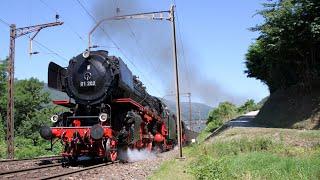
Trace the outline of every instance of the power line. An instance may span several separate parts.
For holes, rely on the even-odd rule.
[[[183,44],[182,37],[180,30],[179,20],[178,20],[179,18],[177,17],[178,24],[178,28],[179,38],[180,36],[179,40],[181,45],[182,56],[181,54],[182,58],[181,58],[184,65],[186,69],[187,74],[186,75],[187,79],[187,83],[189,90],[191,89],[190,80],[190,71],[189,67],[187,63],[187,59],[186,58]]]
[[[187,80],[187,85],[189,89],[189,91],[191,91],[190,76],[190,70],[188,66],[185,54],[184,47],[182,39],[181,31],[180,20],[177,10],[176,9],[176,14],[178,27],[179,39],[181,46],[181,53],[182,51],[181,56],[182,56],[181,60],[182,60],[184,65],[186,69],[187,75],[186,74]],[[174,4],[176,3],[175,0],[173,0]]]
[[[10,27],[10,24],[6,21],[0,18],[0,22],[9,27]]]
[[[136,46],[140,55],[141,56],[148,62],[149,62],[153,69],[156,70],[157,70],[151,60],[144,54],[142,49],[139,43],[133,30],[128,21],[124,20],[128,26],[133,38],[132,38],[135,42],[137,46]],[[150,71],[149,73],[150,73],[154,71]]]
[[[83,37],[76,31],[74,29],[71,25],[65,23],[72,33],[73,32],[83,43],[87,44],[86,43]],[[57,14],[60,14],[57,9],[56,9],[52,7],[47,3],[43,0],[39,0],[40,2],[52,11]]]
[[[61,58],[62,59],[67,61],[68,62],[69,60],[61,55],[55,51],[49,48],[43,44],[38,41],[34,40],[33,41],[37,44],[43,48],[47,50],[51,53]],[[2,22],[7,25],[10,29],[10,27],[9,23],[8,23],[2,19],[0,17],[0,22]],[[30,36],[26,35],[23,36],[28,37],[26,38],[30,39]]]
[[[138,41],[137,37],[130,24],[127,20],[122,20],[125,22],[129,29],[132,36],[131,36],[134,41],[135,41],[137,49],[141,57],[145,59],[152,67],[156,72],[156,69],[157,70],[153,63],[152,62],[148,56],[144,53],[143,52],[142,48]],[[117,14],[118,12],[119,4],[117,0],[114,0],[114,5],[117,10]],[[150,74],[151,72],[155,72],[152,70],[147,74]]]
[[[38,41],[34,40],[33,41],[37,43],[35,44],[37,44],[43,48],[47,50],[51,53],[55,55],[68,62],[70,60],[65,57],[61,55],[55,51],[49,48],[43,44]]]
[[[106,36],[115,46],[124,57],[129,61],[132,66],[134,66],[137,71],[139,71],[142,76],[145,77],[146,80],[154,89],[155,90],[159,93],[159,95],[161,94],[159,90],[155,88],[151,82],[151,81],[148,80],[147,76],[144,75],[142,71],[139,70],[137,66],[132,62],[124,52],[119,46],[110,36],[105,30],[103,27],[99,26],[99,27]],[[78,3],[90,18],[96,23],[98,23],[98,22],[94,16],[88,11],[86,7],[82,4],[80,0],[76,0]]]

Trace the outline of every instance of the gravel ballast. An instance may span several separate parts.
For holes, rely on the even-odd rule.
[[[67,179],[95,179],[104,180],[104,179],[108,180],[110,179],[114,180],[131,179],[135,179],[140,180],[145,179],[152,174],[155,170],[159,168],[162,163],[166,160],[171,159],[178,156],[178,151],[176,150],[166,152],[155,155],[152,157],[148,156],[148,158],[146,159],[136,161],[132,162],[122,163],[117,163],[111,164],[107,166],[87,171],[77,174],[72,175]]]

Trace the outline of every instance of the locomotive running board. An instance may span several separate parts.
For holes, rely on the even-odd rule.
[[[139,103],[130,98],[119,98],[121,99],[116,99],[112,102],[119,103],[128,103],[138,108],[139,108],[139,110],[143,111],[144,109],[144,107]]]
[[[69,108],[74,108],[76,105],[68,100],[53,100],[52,103],[58,105],[63,106]]]
[[[118,103],[128,103],[138,108],[138,110],[155,119],[159,121],[162,119],[162,118],[150,110],[151,109],[145,108],[139,103],[130,98],[119,98],[121,99],[117,99],[113,100],[113,102]]]

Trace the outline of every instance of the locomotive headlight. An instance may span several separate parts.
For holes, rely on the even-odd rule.
[[[59,117],[58,115],[53,115],[50,119],[51,121],[55,123],[56,122],[58,121]]]
[[[90,51],[86,50],[85,50],[82,55],[83,57],[87,59],[90,55]]]
[[[99,115],[99,119],[102,123],[103,122],[107,121],[108,117],[108,114],[106,113],[102,113]]]

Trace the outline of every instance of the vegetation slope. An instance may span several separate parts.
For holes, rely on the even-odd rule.
[[[190,147],[183,148],[185,160],[173,159],[165,162],[149,179],[172,179],[173,176],[176,179],[265,179],[320,179],[320,131],[306,130],[308,131],[298,130],[263,128],[233,128],[226,131],[205,143],[195,144]]]
[[[314,122],[313,119],[318,116],[319,112],[315,105],[320,103],[319,99],[316,97],[319,90],[320,60],[320,0],[278,0],[263,4],[264,8],[257,13],[264,18],[263,23],[251,29],[260,33],[255,43],[250,46],[246,58],[247,76],[260,80],[268,86],[271,94],[268,102],[259,115],[257,121],[266,124],[270,124],[276,127],[288,127],[311,128],[319,127],[319,121]],[[297,125],[297,121],[306,121]]]

